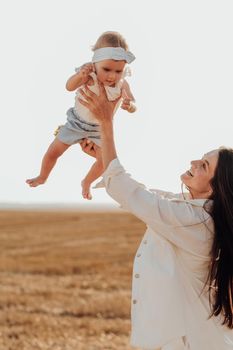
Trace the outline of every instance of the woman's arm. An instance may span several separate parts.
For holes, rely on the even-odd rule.
[[[88,108],[93,113],[100,124],[101,130],[101,141],[102,157],[104,169],[107,169],[108,165],[113,159],[117,158],[117,155],[114,141],[113,120],[113,114],[115,107],[121,96],[117,100],[113,101],[109,101],[106,94],[103,84],[99,84],[100,86],[100,95],[98,96],[95,94],[86,86],[86,91],[88,92],[88,96],[84,91],[80,91],[86,101],[79,98],[79,102]]]
[[[112,118],[116,101],[108,101],[104,88],[101,85],[99,97],[93,93],[87,88],[88,94],[82,93],[86,101],[80,100],[82,104],[91,110],[98,120],[101,126],[101,139],[102,157],[105,169],[104,178],[105,187],[110,196],[120,204],[125,209],[129,211],[139,218],[156,231],[158,231],[164,236],[178,246],[192,246],[200,239],[204,239],[204,235],[200,238],[196,232],[195,228],[208,218],[207,214],[201,206],[193,205],[184,201],[170,200],[148,190],[144,186],[133,179],[130,175],[126,173],[124,169],[118,161],[114,140],[113,123]],[[187,234],[190,228],[190,241],[184,239]]]
[[[110,163],[107,169],[103,175],[104,179],[96,187],[105,187],[107,192],[114,200],[120,204],[122,208],[130,212],[140,219],[155,231],[176,245],[191,252],[201,255],[205,255],[206,251],[206,247],[205,243],[207,236],[211,236],[211,225],[209,220],[209,216],[201,206],[189,203],[176,197],[168,198],[162,194],[148,190],[145,186],[134,180],[124,169],[116,157]],[[85,139],[81,145],[83,151],[94,157],[97,146]]]

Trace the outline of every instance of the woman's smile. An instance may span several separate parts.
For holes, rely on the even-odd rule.
[[[193,199],[202,198],[209,198],[212,192],[211,185],[210,183],[212,178],[213,178],[218,159],[218,150],[214,150],[206,154],[200,159],[191,161],[191,165],[190,169],[185,172],[185,173],[181,175],[181,180],[189,191]]]

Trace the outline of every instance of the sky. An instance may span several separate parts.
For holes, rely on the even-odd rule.
[[[85,204],[81,194],[80,183],[93,162],[92,158],[81,152],[79,145],[74,145],[61,157],[45,185],[33,189],[24,183],[26,179],[38,175],[43,154],[53,140],[53,132],[58,125],[66,123],[66,110],[74,105],[74,92],[66,91],[65,84],[69,76],[73,74],[75,68],[91,60],[92,54],[91,47],[102,32],[110,30],[119,31],[126,39],[130,49],[137,58],[131,65],[132,76],[127,78],[136,99],[137,111],[133,115],[119,109],[114,120],[116,142],[118,157],[125,168],[135,179],[151,188],[159,188],[175,192],[180,192],[180,174],[189,169],[191,160],[201,158],[204,153],[223,145],[233,148],[233,102],[233,47],[232,43],[233,29],[233,1],[181,0],[110,1],[104,0],[85,2],[70,0],[42,0],[38,1],[24,0],[9,0],[2,3],[0,15],[1,57],[0,73],[1,105],[1,177],[0,203],[37,204]],[[93,196],[92,204],[112,204],[113,200],[105,193],[104,189],[92,190]]]

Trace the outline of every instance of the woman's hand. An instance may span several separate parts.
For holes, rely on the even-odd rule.
[[[97,152],[99,148],[96,144],[91,141],[87,139],[83,139],[80,143],[80,145],[82,149],[82,151],[95,158],[97,158]]]
[[[99,83],[99,96],[94,93],[89,89],[87,85],[85,85],[85,91],[81,89],[80,91],[85,101],[83,99],[79,98],[79,102],[86,107],[93,113],[100,124],[102,124],[109,121],[112,121],[114,111],[115,107],[119,100],[120,100],[121,96],[119,96],[116,100],[112,101],[109,101],[107,97],[105,89],[102,83]]]
[[[109,101],[107,97],[105,89],[103,84],[99,83],[99,95],[97,95],[90,90],[87,85],[85,88],[85,93],[82,89],[80,91],[82,95],[85,100],[79,98],[79,102],[90,110],[95,116],[99,123],[101,127],[101,143],[102,159],[105,170],[111,161],[117,157],[114,142],[113,129],[113,125],[112,120],[115,107],[121,97],[121,96],[114,101]],[[93,153],[90,147],[83,146],[83,150],[88,151],[90,155],[98,157],[98,148],[96,153]]]

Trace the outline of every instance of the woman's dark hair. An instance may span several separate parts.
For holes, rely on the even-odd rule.
[[[208,211],[213,219],[215,232],[211,254],[211,263],[208,281],[209,289],[210,303],[212,308],[210,317],[215,316],[222,315],[223,319],[222,324],[227,326],[228,328],[233,329],[233,253],[233,149],[221,148],[220,147],[218,161],[214,176],[211,181],[211,186],[213,192],[211,198],[214,202]]]

